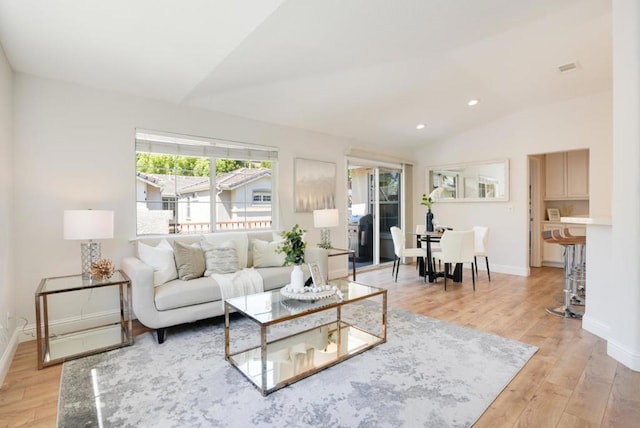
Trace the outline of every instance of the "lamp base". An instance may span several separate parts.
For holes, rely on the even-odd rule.
[[[88,243],[81,243],[81,253],[82,275],[82,279],[91,279],[91,272],[92,264],[96,262],[100,259],[101,255],[101,244],[97,242],[90,242]]]
[[[331,249],[332,248],[332,244],[330,240],[330,232],[328,228],[322,228],[321,231],[321,242],[317,245],[321,248],[327,249]]]

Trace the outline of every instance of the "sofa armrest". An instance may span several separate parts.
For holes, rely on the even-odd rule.
[[[146,264],[136,257],[124,257],[121,264],[122,269],[131,280],[133,312],[139,321],[144,325],[151,328],[158,328],[163,326],[159,322],[159,315],[155,303],[155,291],[153,282],[154,272],[152,267]]]
[[[328,279],[328,250],[318,247],[311,247],[307,246],[305,250],[305,263],[317,263],[319,267],[325,281],[329,280]]]

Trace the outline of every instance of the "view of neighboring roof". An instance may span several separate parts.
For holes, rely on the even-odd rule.
[[[216,188],[223,190],[231,190],[247,184],[265,176],[271,175],[271,170],[266,168],[243,168],[245,167],[226,173],[222,174],[216,178]]]
[[[184,189],[199,185],[204,189],[209,189],[209,178],[200,176],[178,176],[162,174],[145,174],[137,172],[138,178],[155,186],[156,187],[160,187],[162,196],[165,197],[170,197],[189,192],[193,192],[196,190],[186,190]]]
[[[139,179],[155,187],[159,187],[163,197],[168,197],[206,190],[210,188],[209,178],[200,176],[178,176],[162,174],[146,174],[138,172],[137,175]],[[243,168],[222,174],[216,177],[216,189],[223,190],[233,190],[263,177],[271,175],[271,170],[266,168]]]

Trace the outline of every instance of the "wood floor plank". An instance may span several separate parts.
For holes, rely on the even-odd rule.
[[[557,426],[563,414],[566,404],[570,397],[572,390],[548,382],[544,382],[538,388],[522,413],[514,426],[521,427],[553,427]]]
[[[392,279],[390,267],[357,273],[359,282],[389,289],[388,302],[390,308],[400,308],[534,345],[539,348],[536,353],[478,420],[474,427],[596,427],[635,428],[640,417],[640,374],[621,365],[606,354],[606,342],[582,329],[580,320],[560,318],[546,313],[545,308],[560,306],[564,281],[561,268],[532,268],[529,278],[492,272],[492,282],[482,273],[473,292],[469,268],[464,271],[464,284],[449,283],[445,293],[442,280],[435,284],[424,283],[413,266],[401,266],[397,284]],[[20,343],[0,393],[0,427],[55,427],[61,365],[37,371],[35,341]],[[134,335],[150,330],[135,322]]]

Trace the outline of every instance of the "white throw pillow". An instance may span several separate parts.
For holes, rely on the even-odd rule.
[[[174,255],[172,246],[164,239],[156,246],[151,246],[138,241],[138,257],[145,263],[153,268],[154,272],[154,278],[153,282],[154,286],[158,286],[170,281],[178,278]]]
[[[282,244],[283,240],[269,242],[256,239],[253,242],[252,252],[253,250],[253,267],[267,267],[284,266],[285,254],[277,252],[277,248]]]

